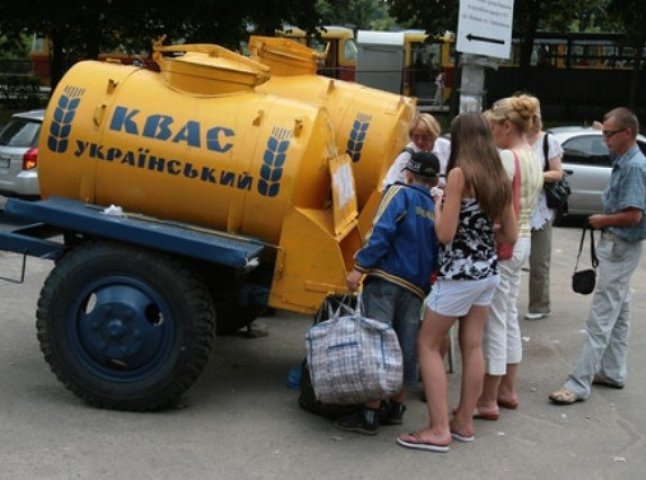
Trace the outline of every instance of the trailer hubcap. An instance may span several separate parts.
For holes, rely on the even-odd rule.
[[[163,296],[149,285],[133,278],[114,276],[99,279],[87,286],[79,295],[75,307],[71,313],[74,317],[74,327],[70,332],[72,338],[70,343],[88,367],[94,369],[96,373],[108,376],[112,379],[116,375],[120,378],[147,376],[162,363],[174,343],[175,327],[171,320],[172,312]]]

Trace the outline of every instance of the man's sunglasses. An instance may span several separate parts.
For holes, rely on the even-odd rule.
[[[611,138],[612,137],[616,134],[622,132],[626,130],[626,128],[622,128],[624,129],[612,130],[602,130],[602,135],[607,138]]]

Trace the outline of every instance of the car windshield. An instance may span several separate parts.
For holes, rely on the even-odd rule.
[[[40,123],[23,119],[12,119],[0,133],[0,145],[14,147],[30,147],[35,146],[38,139],[38,133],[40,129]]]

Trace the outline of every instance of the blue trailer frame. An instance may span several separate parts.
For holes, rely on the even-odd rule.
[[[75,232],[99,238],[110,239],[154,249],[233,268],[249,270],[258,265],[260,255],[268,245],[254,238],[229,234],[205,228],[199,228],[179,222],[164,221],[134,213],[110,214],[102,207],[60,197],[52,196],[45,200],[31,201],[9,198],[4,211],[0,215],[0,223],[7,222],[23,224],[8,231],[0,231],[0,249],[29,256],[55,260],[64,254],[66,246],[62,241],[51,240],[67,232]],[[24,275],[24,262],[23,258],[23,279]]]

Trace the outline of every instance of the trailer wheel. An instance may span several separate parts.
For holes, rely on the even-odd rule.
[[[205,366],[215,338],[215,314],[211,299],[200,277],[183,263],[165,254],[115,243],[90,241],[77,247],[60,259],[43,286],[38,304],[37,317],[38,339],[46,360],[55,374],[65,386],[94,406],[113,409],[142,411],[159,409],[171,405],[192,385]]]

